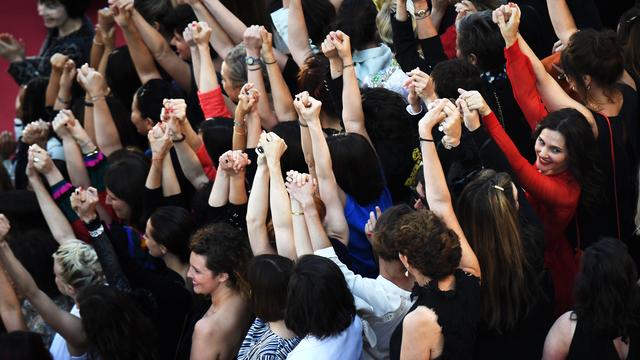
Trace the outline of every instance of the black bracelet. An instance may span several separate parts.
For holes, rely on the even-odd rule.
[[[263,61],[262,59],[263,63],[267,65],[271,65],[277,63],[277,60],[273,59],[275,60],[271,62],[267,62],[267,61],[263,59]]]
[[[420,141],[431,142],[435,142],[435,140],[433,139],[429,139],[420,137],[419,140]]]
[[[260,65],[254,68],[250,68],[248,67],[246,68],[250,71],[257,71],[262,69],[262,68]]]
[[[306,124],[301,123],[303,122],[298,121],[299,125],[299,126],[304,127],[308,127],[308,125]]]
[[[94,106],[93,102],[92,102],[85,100],[84,101],[84,106],[87,107],[92,107]]]
[[[184,134],[182,134],[182,138],[174,140],[173,138],[172,141],[174,143],[178,143],[182,142],[186,139],[186,135]]]

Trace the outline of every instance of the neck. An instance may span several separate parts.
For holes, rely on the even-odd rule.
[[[215,291],[211,293],[212,307],[216,308],[227,302],[230,299],[238,295],[236,291],[230,288],[225,284],[220,284]]]
[[[379,263],[380,275],[386,279],[390,281],[398,287],[407,291],[411,291],[414,284],[416,280],[410,273],[409,276],[405,276],[406,269],[405,268],[400,261],[388,261],[378,257]]]
[[[268,323],[271,330],[277,335],[282,338],[286,339],[290,339],[296,336],[296,334],[286,327],[284,320],[280,320],[278,321],[270,322]]]
[[[440,290],[445,291],[453,289],[455,285],[455,278],[453,274],[451,274],[438,281],[437,280],[437,285]],[[416,281],[419,285],[424,287],[431,281],[436,281],[431,279],[431,278],[419,273],[414,274]]]
[[[183,263],[173,254],[167,253],[162,258],[166,266],[170,269],[179,274],[182,278],[186,280],[186,276],[188,269],[188,265]]]
[[[320,115],[320,119],[322,128],[324,129],[328,128],[337,130],[341,131],[343,129],[342,128],[340,124],[340,119],[338,118],[328,116],[325,112],[321,112]]]
[[[374,40],[373,42],[371,42],[365,45],[364,46],[361,50],[364,50],[378,47],[378,42],[377,44]]]
[[[65,22],[61,24],[58,28],[59,34],[58,32],[59,37],[64,37],[76,31],[81,28],[82,24],[82,18],[75,19],[71,18],[68,18]]]
[[[602,112],[608,116],[614,116],[618,115],[620,109],[622,98],[620,92],[616,89],[610,92],[596,85],[592,85],[590,90],[587,93],[587,105],[591,110]]]

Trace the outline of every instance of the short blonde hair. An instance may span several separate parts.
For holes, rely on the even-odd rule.
[[[60,276],[64,282],[79,290],[91,285],[97,285],[105,283],[103,270],[96,253],[93,247],[79,240],[74,240],[65,243],[59,246],[52,256],[54,261],[61,268]]]

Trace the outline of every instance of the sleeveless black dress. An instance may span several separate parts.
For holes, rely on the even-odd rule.
[[[424,287],[415,286],[411,297],[417,296],[417,300],[408,312],[414,311],[418,306],[425,306],[433,310],[438,316],[438,323],[441,327],[444,338],[444,345],[442,353],[438,359],[473,359],[474,346],[477,329],[477,325],[481,315],[481,302],[480,279],[459,269],[454,272],[455,280],[455,290],[441,291],[437,286],[437,281],[432,281]],[[403,322],[401,322],[393,332],[390,342],[390,359],[394,360],[399,359],[402,340],[402,332]]]
[[[595,333],[587,322],[578,320],[566,360],[620,360],[613,341],[618,335],[610,336],[603,336]],[[634,329],[629,336],[630,341],[628,354],[626,359],[640,359],[640,329]]]

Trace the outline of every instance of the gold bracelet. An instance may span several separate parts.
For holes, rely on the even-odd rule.
[[[304,214],[304,212],[299,212],[291,211],[291,215],[299,216],[303,216]]]

